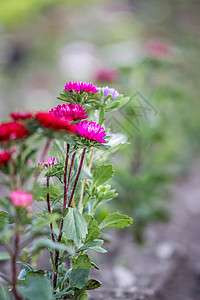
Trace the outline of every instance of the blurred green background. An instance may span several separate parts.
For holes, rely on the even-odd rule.
[[[112,203],[112,210],[116,208],[133,216],[136,224],[131,228],[138,243],[143,241],[143,230],[148,223],[158,221],[165,221],[169,219],[166,202],[171,199],[170,186],[182,175],[186,173],[191,160],[199,155],[200,134],[199,101],[200,41],[199,37],[200,31],[200,2],[179,0],[175,1],[156,0],[102,0],[85,1],[49,0],[0,0],[0,121],[8,120],[9,111],[16,109],[48,109],[58,104],[56,97],[68,80],[92,81],[102,86],[108,85],[131,97],[130,102],[121,110],[109,117],[108,124],[114,132],[119,132],[127,135],[129,143],[112,156],[117,170],[113,184],[118,190],[121,196]]]

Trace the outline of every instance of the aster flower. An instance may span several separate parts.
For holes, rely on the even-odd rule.
[[[71,120],[69,120],[65,118],[60,118],[54,115],[50,112],[39,112],[37,113],[36,114],[36,119],[42,126],[46,128],[50,128],[57,131],[62,130],[66,130],[72,133],[74,133],[75,129],[75,125],[72,125],[70,121]]]
[[[72,92],[74,91],[79,93],[79,92],[83,91],[89,93],[97,93],[100,91],[96,88],[97,86],[92,84],[92,82],[87,83],[85,82],[80,82],[74,81],[76,82],[72,82],[66,83],[65,88],[66,91]]]
[[[79,134],[81,136],[86,138],[87,139],[93,140],[101,143],[105,143],[104,137],[106,136],[104,128],[100,126],[101,125],[94,122],[89,122],[85,120],[83,122],[79,122],[76,126],[76,130]]]
[[[33,199],[33,196],[30,194],[20,190],[18,190],[11,192],[10,195],[12,202],[16,207],[27,207]]]
[[[5,142],[9,140],[16,139],[18,138],[21,139],[28,135],[29,133],[27,129],[21,124],[15,121],[11,122],[6,122],[1,124],[0,127],[0,141]]]
[[[19,120],[25,120],[30,119],[34,117],[34,114],[31,112],[24,112],[14,111],[16,112],[11,112],[10,115],[11,118],[16,121]]]
[[[50,112],[54,115],[58,117],[65,117],[68,119],[74,120],[77,119],[81,120],[82,119],[86,119],[87,117],[85,110],[83,107],[84,106],[79,106],[78,104],[68,103],[67,104],[59,105],[56,107],[50,110]]]
[[[8,151],[4,150],[1,152],[0,153],[0,166],[1,166],[7,163],[7,161],[8,163],[11,157],[11,155]]]
[[[50,167],[54,166],[55,160],[56,159],[52,157],[50,158],[44,162],[42,161],[44,160],[40,159],[39,162],[44,168],[46,167]]]
[[[112,97],[112,99],[116,98],[118,95],[119,97],[119,95],[118,91],[113,88],[109,88],[108,86],[101,88],[104,94],[104,98],[105,98],[109,95],[113,96]]]

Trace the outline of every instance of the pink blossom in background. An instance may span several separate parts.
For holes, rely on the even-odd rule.
[[[168,45],[164,43],[155,42],[151,42],[147,44],[146,49],[148,54],[158,59],[163,59],[168,57],[171,53],[171,47]]]
[[[105,82],[113,82],[117,80],[118,78],[118,72],[116,70],[112,69],[102,68],[103,69],[98,69],[95,74],[95,76],[94,74],[96,80],[98,81]]]
[[[39,162],[42,166],[43,164],[43,167],[52,167],[53,166],[55,162],[55,158],[52,157],[50,158],[44,162],[43,162],[41,158],[39,161]]]
[[[76,126],[76,129],[80,136],[84,137],[91,140],[94,140],[101,143],[105,143],[104,137],[106,136],[104,128],[100,126],[101,125],[94,122],[89,122],[85,120],[83,122],[79,122]]]
[[[65,117],[68,119],[74,120],[77,119],[81,120],[82,119],[86,119],[87,117],[85,109],[84,110],[83,106],[79,106],[78,104],[68,103],[67,104],[59,105],[56,107],[50,110],[50,112],[54,115],[58,117]]]
[[[10,115],[11,118],[16,121],[19,120],[25,120],[30,119],[34,117],[34,114],[31,112],[24,112],[14,111],[16,112],[11,112]]]
[[[17,207],[28,207],[31,202],[32,202],[33,198],[34,197],[30,194],[26,192],[19,190],[15,190],[17,191],[10,192],[10,196],[13,204]]]
[[[0,151],[0,166],[5,164],[9,162],[11,158],[11,153],[5,150],[4,149],[1,153]]]
[[[83,91],[89,93],[98,93],[99,90],[95,87],[97,87],[97,85],[93,85],[92,82],[87,83],[85,82],[80,82],[74,81],[76,82],[72,82],[66,83],[65,88],[66,91],[70,91],[71,92],[75,91],[79,93],[81,91]]]

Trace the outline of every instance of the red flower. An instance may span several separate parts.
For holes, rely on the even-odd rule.
[[[5,150],[1,152],[0,155],[0,166],[5,164],[10,160],[11,156],[11,154],[7,151]]]
[[[36,120],[44,127],[53,129],[57,131],[62,130],[66,130],[72,132],[70,133],[74,133],[75,131],[75,125],[72,125],[70,121],[71,120],[69,120],[65,118],[61,118],[54,115],[50,112],[39,112],[37,113],[36,114]]]
[[[10,115],[11,118],[16,121],[19,120],[26,120],[34,117],[34,114],[31,112],[24,112],[14,111],[16,112],[11,112]]]
[[[17,139],[17,138],[21,139],[28,135],[29,133],[27,129],[21,124],[15,121],[11,122],[6,122],[1,124],[0,127],[0,141],[5,142],[9,140],[10,139]]]

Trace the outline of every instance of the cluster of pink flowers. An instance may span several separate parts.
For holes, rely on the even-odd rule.
[[[13,204],[17,207],[28,207],[31,202],[32,202],[33,198],[32,194],[30,194],[26,192],[19,190],[15,190],[17,191],[14,191],[10,193],[10,197],[12,201]]]
[[[101,125],[94,122],[89,122],[85,120],[83,122],[79,122],[76,127],[76,129],[80,136],[84,137],[88,139],[96,141],[101,143],[105,143],[104,137],[106,136],[104,128],[100,126]]]
[[[0,141],[5,142],[9,140],[18,139],[16,138],[21,139],[25,137],[30,134],[29,133],[28,131],[25,127],[25,126],[15,121],[11,122],[6,122],[1,124],[0,127]]]
[[[118,78],[118,74],[116,70],[107,68],[101,68],[103,69],[98,69],[96,72],[95,77],[97,81],[106,82],[113,82],[117,80]]]
[[[52,157],[50,158],[44,162],[42,161],[44,160],[40,159],[39,162],[44,168],[47,167],[52,167],[53,166],[55,162],[55,158]]]
[[[98,86],[96,85],[93,86],[92,82],[87,83],[85,82],[80,82],[74,81],[76,82],[72,82],[66,83],[65,88],[66,91],[74,92],[73,91],[80,93],[78,92],[83,91],[89,93],[98,93],[99,91],[96,87]]]
[[[73,120],[80,119],[78,120],[84,119],[88,118],[87,117],[85,109],[84,109],[82,105],[81,108],[78,104],[68,103],[67,104],[59,105],[56,107],[50,110],[50,112],[54,115],[58,117],[65,117],[68,119]]]

